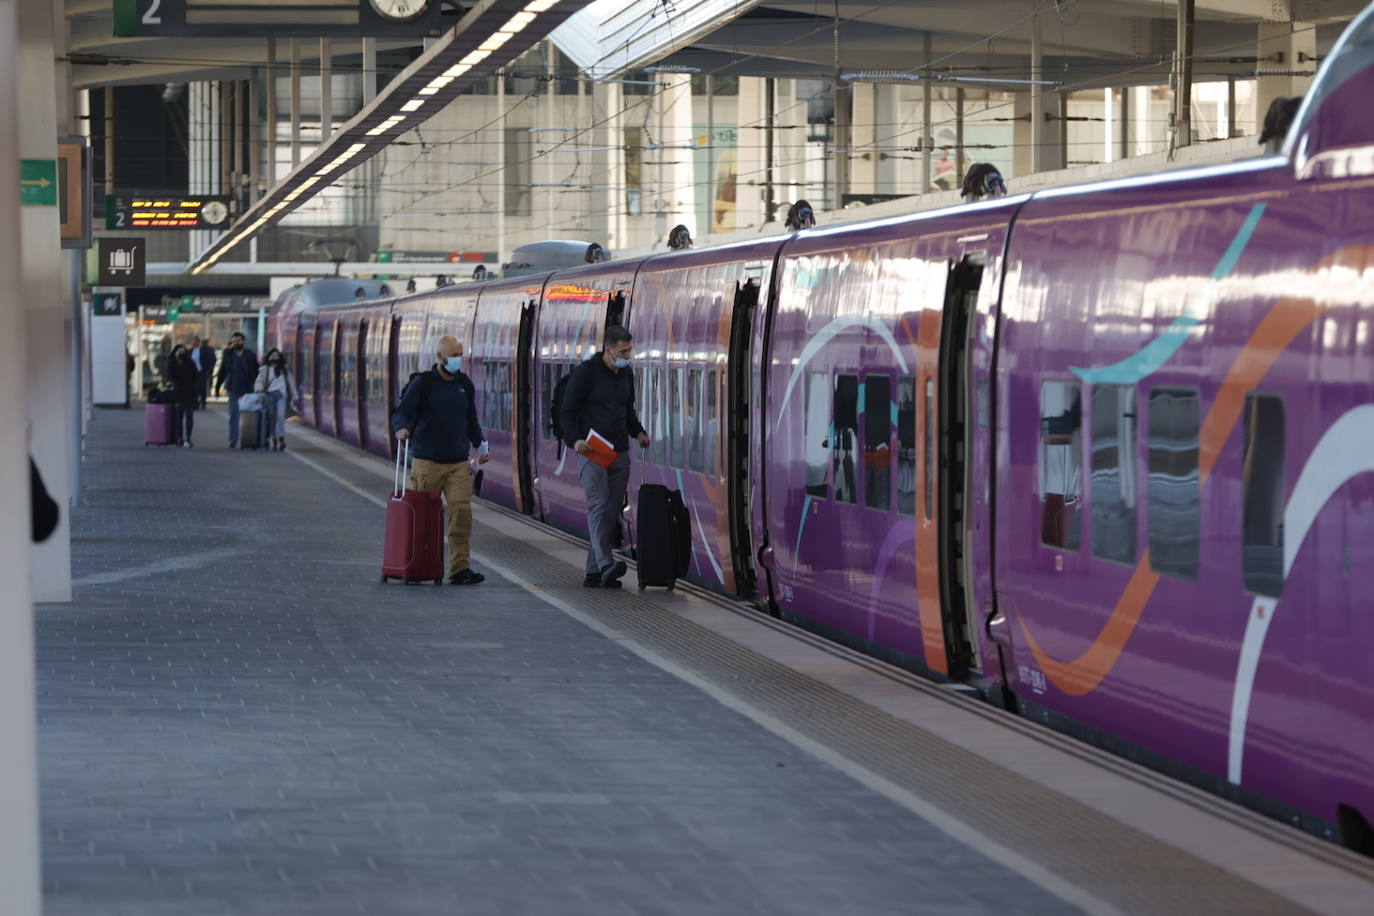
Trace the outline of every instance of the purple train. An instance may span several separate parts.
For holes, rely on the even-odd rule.
[[[380,455],[392,454],[386,415],[407,375],[430,362],[438,335],[462,338],[492,451],[483,496],[567,531],[584,531],[584,506],[573,461],[550,432],[549,396],[558,378],[597,349],[604,325],[624,322],[635,335],[637,397],[653,446],[636,454],[623,535],[633,545],[634,492],[644,482],[681,489],[693,524],[692,580],[723,593],[751,598],[782,617],[935,678],[963,682],[1038,719],[1368,852],[1374,836],[1374,689],[1364,667],[1374,647],[1374,557],[1374,120],[1374,8],[1357,19],[1325,62],[1279,157],[1020,196],[906,217],[467,285],[392,300],[319,306],[320,283],[296,288],[274,310],[273,334],[298,371],[307,424]]]

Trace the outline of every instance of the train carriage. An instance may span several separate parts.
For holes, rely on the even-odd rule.
[[[598,349],[607,323],[625,322],[635,335],[638,408],[654,444],[635,456],[624,533],[633,545],[634,490],[645,481],[681,489],[692,521],[692,580],[937,679],[958,681],[989,699],[1321,833],[1374,853],[1374,690],[1364,672],[1374,630],[1363,596],[1373,588],[1374,366],[1374,129],[1363,102],[1374,93],[1374,8],[1369,9],[1329,54],[1280,156],[1066,189],[746,243],[545,272],[361,307],[321,305],[298,292],[282,299],[273,328],[298,365],[307,423],[336,436],[368,429],[363,445],[379,451],[371,390],[378,372],[394,400],[407,374],[429,364],[440,331],[463,339],[493,451],[487,495],[549,524],[582,534],[586,513],[572,455],[551,436],[551,398],[558,379]],[[338,348],[359,355],[358,393],[333,378]],[[367,407],[353,423],[336,412],[348,396]]]

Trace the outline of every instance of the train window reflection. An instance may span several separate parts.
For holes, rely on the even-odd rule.
[[[666,438],[666,412],[664,407],[666,395],[663,367],[657,366],[650,370],[652,394],[649,411],[651,444],[650,451],[651,460],[659,466],[667,463],[668,445]]]
[[[682,395],[685,384],[685,367],[670,367],[669,372],[669,387],[667,409],[668,420],[670,429],[669,462],[675,469],[685,467],[684,454],[686,445],[682,424],[683,420]]]
[[[836,377],[833,414],[834,432],[832,440],[834,494],[836,502],[849,503],[856,502],[857,491],[854,453],[856,445],[858,424],[858,377],[852,374],[841,374]]]
[[[1080,547],[1082,467],[1081,430],[1081,395],[1077,382],[1048,381],[1042,384],[1040,400],[1041,447],[1040,451],[1041,539],[1045,545],[1074,551]]]
[[[1136,549],[1136,467],[1134,456],[1136,437],[1135,386],[1097,385],[1092,391],[1091,496],[1091,535],[1093,554],[1098,557],[1128,563],[1134,563]]]
[[[1200,402],[1198,393],[1192,389],[1155,388],[1150,391],[1148,422],[1148,530],[1151,567],[1154,571],[1182,578],[1196,578],[1198,567],[1199,519],[1199,442]]]
[[[690,368],[687,373],[686,408],[686,418],[687,456],[686,469],[700,473],[703,469],[702,438],[700,403],[701,399],[701,387],[703,372],[701,368]]]
[[[1280,396],[1252,394],[1246,397],[1243,472],[1243,541],[1242,568],[1245,587],[1252,594],[1280,597],[1283,593],[1285,434],[1285,418],[1283,402]]]
[[[705,398],[705,407],[703,412],[704,430],[703,438],[704,466],[705,473],[713,477],[718,475],[718,428],[719,424],[718,411],[718,370],[712,369],[707,372],[704,394]]]
[[[830,429],[830,402],[829,381],[827,375],[821,372],[807,372],[806,377],[804,436],[805,494],[823,499],[828,498],[827,469]]]
[[[916,433],[915,376],[905,375],[899,379],[897,413],[898,441],[897,470],[897,501],[899,514],[915,516],[916,464]]]
[[[891,381],[888,375],[867,375],[863,387],[864,421],[864,486],[865,506],[888,511],[891,503],[891,440],[892,418]]]

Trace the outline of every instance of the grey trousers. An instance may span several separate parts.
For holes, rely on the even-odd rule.
[[[613,539],[625,501],[630,465],[629,452],[620,453],[609,469],[604,469],[584,456],[578,455],[580,481],[586,497],[589,527],[589,546],[586,563],[586,575],[598,574],[613,564]]]

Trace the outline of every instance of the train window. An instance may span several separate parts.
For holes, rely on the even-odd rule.
[[[675,468],[684,468],[685,438],[683,434],[683,420],[682,397],[685,384],[685,367],[668,367],[669,387],[666,411],[669,427],[669,452],[668,463]]]
[[[865,379],[863,387],[864,425],[864,490],[865,506],[888,511],[891,503],[891,443],[892,421],[891,379],[888,375],[869,375]]]
[[[1243,493],[1243,522],[1242,567],[1245,589],[1253,594],[1281,598],[1284,583],[1283,556],[1284,552],[1285,458],[1285,413],[1281,396],[1252,394],[1246,397],[1244,426]]]
[[[540,407],[542,420],[542,435],[545,440],[553,439],[553,410],[552,401],[554,389],[556,385],[555,364],[546,361],[540,363],[540,374],[542,398]]]
[[[701,403],[701,389],[703,370],[699,368],[689,368],[687,375],[685,430],[687,439],[686,456],[686,469],[696,472],[702,472],[703,466]]]
[[[1134,563],[1136,551],[1136,513],[1137,491],[1135,455],[1136,434],[1135,387],[1122,385],[1097,385],[1092,390],[1091,495],[1091,537],[1093,554],[1100,558],[1127,563]]]
[[[1041,540],[1047,546],[1077,551],[1080,545],[1081,463],[1081,395],[1077,382],[1048,381],[1042,384],[1040,400],[1040,420],[1041,446],[1040,450]]]
[[[853,374],[840,374],[836,376],[833,413],[834,433],[832,441],[832,459],[835,501],[843,503],[856,503],[857,490],[854,454],[858,432],[858,376]]]
[[[931,521],[933,517],[934,495],[933,483],[936,464],[935,444],[937,429],[937,422],[935,410],[935,390],[933,377],[926,376],[924,386],[924,416],[923,431],[925,456],[923,480],[924,500],[924,516],[926,521]]]
[[[667,461],[668,447],[665,425],[666,421],[664,367],[655,365],[649,371],[651,393],[648,410],[651,443],[650,458],[655,464],[665,465]]]
[[[805,474],[805,493],[823,499],[828,498],[827,470],[830,432],[830,402],[829,381],[827,375],[821,372],[808,372],[806,376],[804,446]]]
[[[1196,578],[1198,567],[1199,535],[1199,440],[1200,400],[1197,391],[1189,389],[1155,388],[1150,391],[1148,421],[1148,530],[1151,567],[1157,572],[1183,578]]]
[[[718,428],[719,424],[718,409],[718,374],[716,369],[711,369],[707,372],[705,387],[705,407],[703,413],[703,434],[704,472],[713,477],[718,476]]]
[[[916,466],[916,435],[915,376],[905,375],[899,379],[897,413],[898,441],[897,470],[897,501],[899,514],[909,516],[915,516]]]

